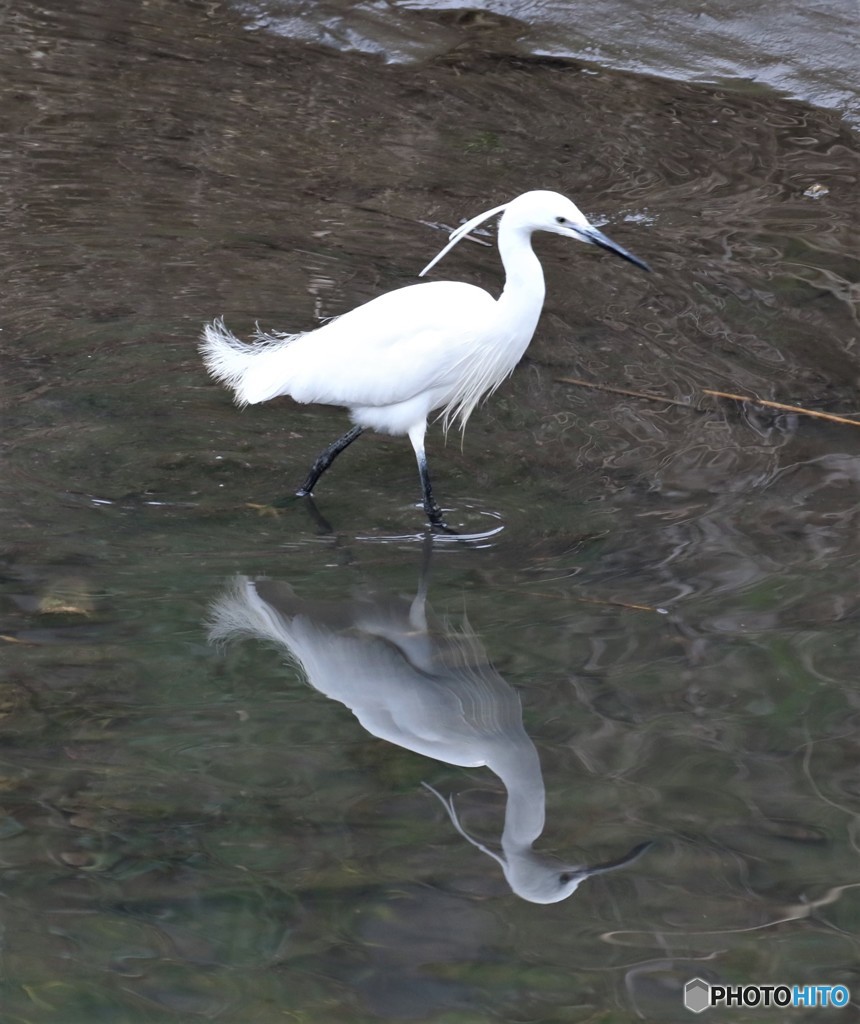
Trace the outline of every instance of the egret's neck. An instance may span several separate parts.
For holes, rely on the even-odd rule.
[[[506,223],[504,216],[499,226],[498,245],[506,276],[505,286],[499,301],[499,310],[507,317],[514,317],[530,328],[529,339],[537,323],[545,296],[545,284],[541,265],[531,246],[531,231]]]
[[[507,800],[504,827],[501,844],[507,856],[519,851],[530,849],[531,845],[541,834],[545,820],[545,789],[538,754],[532,742],[523,732],[521,737],[506,737],[485,763],[502,781],[507,791]]]

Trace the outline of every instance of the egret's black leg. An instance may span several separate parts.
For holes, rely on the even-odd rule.
[[[453,534],[458,532],[445,523],[442,510],[435,501],[433,497],[426,457],[422,454],[418,460],[419,471],[423,494],[423,506],[432,529],[447,533]]]
[[[457,533],[445,524],[442,511],[433,498],[424,444],[424,438],[426,430],[426,419],[410,429],[408,433],[416,455],[423,494],[423,506],[431,526],[435,530],[451,533]]]
[[[312,492],[321,475],[328,469],[339,454],[355,440],[359,437],[363,430],[361,426],[353,426],[348,432],[331,444],[319,454],[310,468],[307,478],[296,493],[299,497],[309,496]]]

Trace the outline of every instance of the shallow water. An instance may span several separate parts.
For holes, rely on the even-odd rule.
[[[849,415],[857,413],[856,227],[857,142],[835,112],[470,46],[409,68],[253,33],[225,7],[170,3],[94,5],[85,2],[5,15],[0,73],[5,292],[0,338],[3,407],[0,839],[4,1015],[8,1022],[366,1020],[682,1021],[684,981],[857,983],[857,710],[860,433],[854,427],[708,398],[705,387]],[[319,522],[304,503],[271,508],[347,421],[340,411],[276,403],[239,412],[203,374],[194,346],[201,322],[222,313],[232,327],[300,328],[406,282],[441,246],[446,226],[532,186],[565,190],[615,238],[654,266],[652,275],[559,239],[537,239],[547,276],[548,306],[526,360],[458,440],[429,439],[437,493],[457,526],[484,539],[434,543],[427,586],[434,650],[455,651],[520,697],[522,732],[539,757],[548,824],[533,849],[579,866],[619,858],[645,840],[654,845],[627,867],[585,880],[567,901],[541,906],[515,895],[497,863],[461,836],[424,781],[454,799],[463,829],[497,852],[508,798],[498,774],[432,759],[368,733],[344,704],[307,685],[280,647],[250,636],[217,649],[206,640],[213,607],[238,575],[290,585],[301,602],[325,602],[354,639],[351,609],[407,608],[427,573],[413,457],[404,439],[362,437],[318,487]],[[474,245],[446,257],[444,274],[498,288],[494,250]],[[564,376],[662,395],[688,407],[561,383]]]
[[[425,60],[472,44],[494,49],[501,46],[516,54],[572,58],[602,67],[695,82],[722,83],[734,88],[769,90],[841,111],[856,127],[860,122],[860,81],[856,69],[859,38],[856,5],[847,0],[787,0],[776,9],[765,0],[692,0],[626,0],[622,7],[616,0],[591,0],[587,6],[573,5],[566,0],[477,0],[469,4],[451,0],[233,0],[249,28],[331,47],[338,50],[369,53],[397,63]]]

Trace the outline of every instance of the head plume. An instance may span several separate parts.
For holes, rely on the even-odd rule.
[[[454,230],[449,236],[449,241],[446,245],[423,269],[418,276],[423,277],[434,266],[461,240],[473,230],[490,218],[505,211],[510,203],[506,203],[476,216]]]

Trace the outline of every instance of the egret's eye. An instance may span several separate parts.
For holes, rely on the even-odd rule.
[[[574,877],[574,872],[565,872],[559,875],[559,882],[562,884],[566,884],[570,882]],[[559,217],[559,222],[561,222],[565,219]]]
[[[558,224],[565,224],[566,222],[566,218],[562,216],[557,216],[555,219]]]

